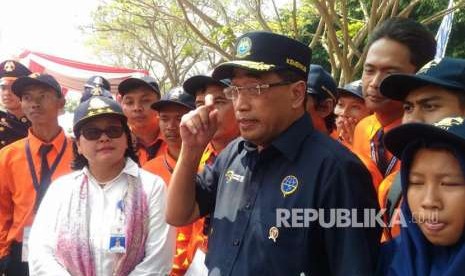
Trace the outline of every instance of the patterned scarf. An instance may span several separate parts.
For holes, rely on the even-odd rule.
[[[88,201],[89,185],[87,175],[84,175],[80,186],[73,191],[69,204],[69,208],[63,208],[58,221],[58,235],[56,251],[56,255],[59,262],[74,276],[96,276],[95,265],[89,240],[89,233],[90,207]],[[148,209],[146,195],[143,190],[140,179],[128,174],[128,192],[124,202],[124,212],[126,219],[126,226],[125,230],[126,238],[126,253],[115,253],[117,260],[112,275],[123,276],[127,275],[134,269],[136,265],[142,261],[145,255],[145,245],[148,233]]]

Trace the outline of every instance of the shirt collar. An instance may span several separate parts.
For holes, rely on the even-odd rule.
[[[276,149],[289,160],[292,161],[295,159],[299,152],[301,145],[305,138],[313,132],[313,128],[311,120],[308,114],[305,113],[272,141],[271,145]],[[257,149],[257,146],[246,140],[242,139],[238,145],[238,152],[241,152],[243,150],[252,151]]]
[[[51,142],[47,143],[41,140],[32,133],[31,127],[28,131],[28,139],[30,144],[31,152],[35,154],[36,153],[38,154],[41,145],[44,144],[50,144],[52,145],[56,152],[61,152],[60,151],[63,146],[65,139],[67,139],[64,133],[63,129],[60,128],[60,132],[58,134]]]
[[[109,182],[112,182],[118,179],[121,175],[125,174],[130,175],[136,177],[138,177],[139,173],[139,169],[138,165],[130,158],[128,156],[126,159],[125,166],[121,172],[112,180]],[[86,166],[82,169],[82,173],[86,175],[90,178],[94,179],[87,166]]]
[[[142,148],[146,149],[154,145],[159,142],[163,143],[163,138],[160,132],[156,138],[148,145],[147,146],[143,144],[139,137],[136,137],[136,143],[138,148]]]

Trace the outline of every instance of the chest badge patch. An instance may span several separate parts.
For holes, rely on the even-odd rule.
[[[291,175],[289,175],[284,178],[281,183],[281,192],[282,192],[284,197],[293,193],[297,190],[299,182],[298,180],[295,176]]]
[[[274,240],[273,241],[275,244],[276,242],[277,237],[278,239],[279,233],[279,229],[275,226],[274,226],[269,229],[269,235],[268,239]]]
[[[239,175],[237,174],[232,170],[228,170],[225,175],[226,183],[230,183],[233,179],[234,180],[241,183],[244,181],[244,176]]]

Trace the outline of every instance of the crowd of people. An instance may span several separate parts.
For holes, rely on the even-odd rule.
[[[67,137],[58,123],[58,116],[66,103],[60,85],[52,75],[32,72],[19,62],[10,59],[0,64],[0,95],[4,110],[0,114],[0,275],[11,276],[36,275],[213,275],[461,275],[465,269],[465,88],[465,59],[449,58],[435,59],[436,43],[433,35],[421,24],[413,20],[398,17],[385,20],[369,36],[361,79],[340,87],[322,66],[311,63],[312,51],[308,46],[286,36],[264,31],[247,32],[238,38],[234,59],[220,64],[210,74],[190,76],[182,85],[162,94],[156,80],[150,76],[129,78],[119,83],[117,96],[112,95],[109,80],[95,75],[86,81],[80,103],[74,113],[72,137]],[[346,225],[328,223],[331,218],[339,222],[343,215]]]

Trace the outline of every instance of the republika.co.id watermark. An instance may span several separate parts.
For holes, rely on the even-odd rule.
[[[400,209],[395,209],[391,219],[386,222],[386,216],[387,209],[346,209],[342,208],[330,209],[294,208],[292,209],[278,208],[276,211],[276,227],[295,228],[308,227],[316,223],[323,228],[341,228],[348,227],[357,228],[392,227],[399,225],[402,227],[407,227],[408,222],[416,223],[431,222],[438,222],[438,216],[437,212],[427,216],[420,214],[413,215],[411,220],[407,221]]]

